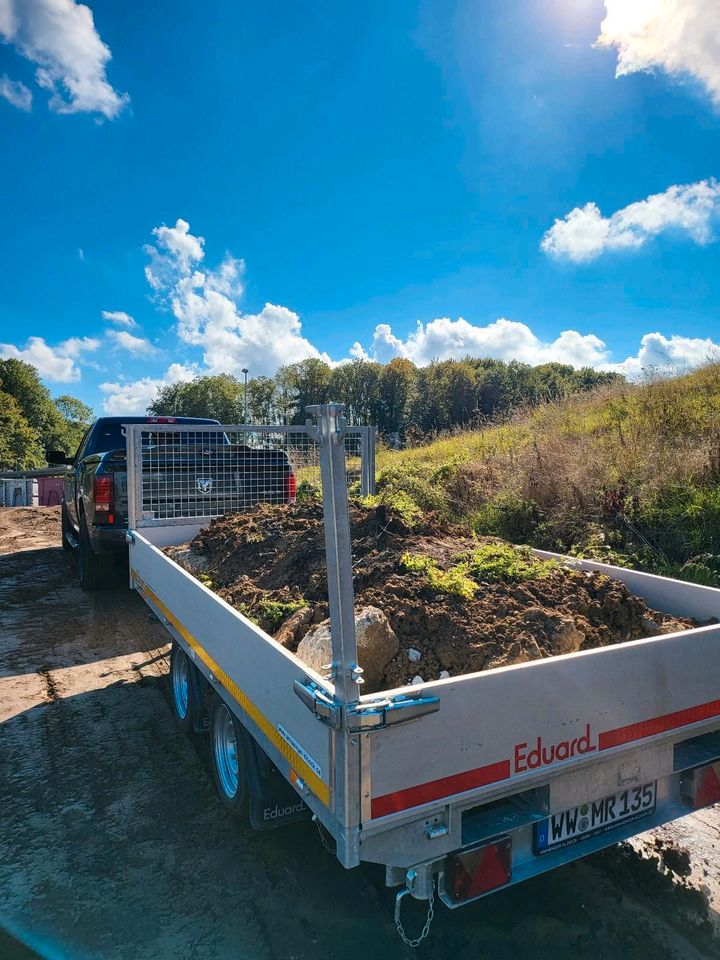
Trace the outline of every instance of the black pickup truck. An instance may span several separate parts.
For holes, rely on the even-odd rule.
[[[284,503],[295,499],[295,477],[285,451],[233,443],[215,420],[183,417],[104,417],[97,420],[86,432],[75,455],[69,458],[64,451],[48,451],[48,464],[70,466],[64,479],[62,511],[62,542],[64,550],[77,552],[80,584],[84,590],[93,590],[105,585],[109,579],[117,556],[126,553],[127,507],[126,424],[147,424],[149,429],[143,442],[143,460],[152,463],[152,469],[143,474],[143,491],[158,517],[199,517],[245,509],[259,502]],[[152,424],[174,424],[178,430],[152,431]],[[209,431],[195,432],[181,429],[190,426],[207,425]]]

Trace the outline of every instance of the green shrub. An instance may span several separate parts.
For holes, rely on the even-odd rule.
[[[400,494],[413,503],[420,513],[430,512],[447,517],[451,514],[447,492],[440,482],[433,483],[430,472],[424,473],[420,470],[399,465],[382,471],[377,479],[377,493],[383,502],[390,502],[390,498]]]
[[[482,505],[472,519],[473,528],[479,535],[495,536],[515,542],[527,543],[531,541],[538,522],[539,512],[536,504],[513,492],[499,494]]]
[[[321,500],[321,492],[320,487],[306,480],[302,480],[297,486],[296,491],[296,499],[301,502],[306,501]]]
[[[720,485],[698,485],[692,481],[682,486],[678,486],[666,491],[659,491],[640,507],[639,520],[653,530],[658,530],[661,538],[667,542],[668,551],[678,556],[691,557],[698,554],[708,552],[715,554],[720,552]]]

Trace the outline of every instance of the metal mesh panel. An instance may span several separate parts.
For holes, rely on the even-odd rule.
[[[249,427],[165,424],[136,424],[127,426],[128,456],[129,524],[136,527],[188,522],[248,509],[259,503],[287,503],[303,497],[321,495],[319,448],[304,426],[286,427],[267,425]],[[355,493],[371,492],[369,447],[374,439],[372,428],[349,428],[344,440],[348,486]]]

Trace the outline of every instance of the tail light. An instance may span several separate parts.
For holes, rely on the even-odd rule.
[[[93,484],[94,510],[94,523],[114,523],[113,504],[113,490],[112,477],[107,475],[93,477]]]
[[[720,801],[720,761],[706,766],[694,769],[683,776],[682,792],[693,808],[698,809]]]
[[[477,898],[509,883],[512,875],[512,842],[510,837],[504,837],[491,843],[463,852],[448,855],[445,864],[445,889],[452,905],[458,905]]]
[[[285,481],[285,498],[288,503],[294,503],[296,500],[297,483],[296,476],[292,471],[287,474]]]

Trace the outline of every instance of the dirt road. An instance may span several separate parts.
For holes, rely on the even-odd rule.
[[[717,958],[720,947],[712,938],[720,862],[720,814],[712,809],[642,838],[637,845],[655,856],[661,851],[677,872],[668,875],[627,847],[606,852],[452,913],[439,906],[429,940],[416,952],[402,947],[392,924],[392,894],[383,887],[383,871],[368,865],[346,873],[323,848],[311,823],[258,835],[226,819],[205,774],[203,746],[175,731],[166,697],[166,633],[149,618],[146,606],[119,581],[117,588],[93,595],[82,594],[60,548],[58,512],[20,508],[0,513],[0,636],[0,926],[44,957],[60,960],[307,960],[321,956],[351,960],[414,956],[436,960],[460,956],[515,960]],[[17,955],[0,935],[0,958]],[[407,923],[421,925],[425,909],[418,907]],[[682,848],[689,848],[690,878],[679,878],[687,870]]]

